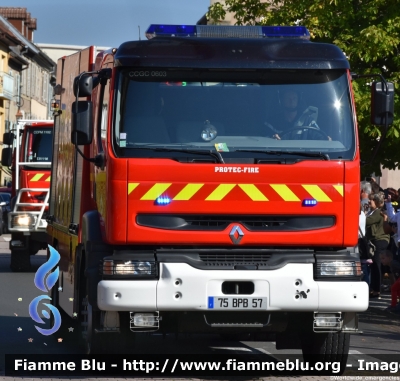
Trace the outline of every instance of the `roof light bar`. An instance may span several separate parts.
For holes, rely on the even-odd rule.
[[[215,38],[291,38],[310,39],[310,34],[306,27],[302,26],[227,26],[205,25],[170,25],[152,24],[146,32],[146,37],[149,39],[159,36],[168,37],[192,37]]]

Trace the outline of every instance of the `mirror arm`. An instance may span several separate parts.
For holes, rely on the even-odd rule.
[[[386,79],[380,74],[370,74],[360,75],[355,73],[351,73],[351,78],[354,80],[361,78],[365,78],[378,77],[380,78],[382,83],[385,85],[386,92],[387,94],[389,90]]]
[[[80,150],[79,146],[75,143],[75,148],[79,154],[80,154],[83,159],[88,161],[91,162],[95,163],[97,161],[93,158],[89,158],[84,155],[84,153]]]
[[[103,154],[99,154],[94,158],[90,158],[86,157],[77,144],[74,144],[77,151],[83,159],[89,161],[90,163],[94,163],[95,166],[100,168],[104,169],[105,161],[104,155]]]

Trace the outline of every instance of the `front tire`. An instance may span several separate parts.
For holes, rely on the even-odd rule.
[[[13,272],[27,272],[31,271],[30,255],[29,250],[23,249],[21,250],[11,250],[11,260],[10,267]]]
[[[301,339],[302,350],[304,361],[309,362],[312,367],[317,362],[336,362],[340,363],[340,373],[334,373],[337,374],[342,374],[346,368],[346,365],[349,351],[350,341],[350,334],[348,333],[339,332],[321,333],[310,332],[303,335]]]
[[[94,311],[89,301],[89,296],[85,293],[85,297],[81,298],[81,314],[80,323],[82,340],[82,344],[85,354],[93,354],[104,353],[105,349],[105,343],[102,334],[97,334],[95,330],[99,322],[100,318],[100,311]]]

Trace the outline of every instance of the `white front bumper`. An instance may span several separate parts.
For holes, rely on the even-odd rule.
[[[252,295],[238,295],[238,297],[267,297],[268,303],[266,310],[271,311],[303,311],[326,312],[360,312],[368,309],[368,287],[365,282],[357,281],[322,281],[316,282],[313,278],[313,264],[289,264],[277,270],[261,271],[215,270],[200,270],[183,263],[160,263],[160,280],[103,280],[98,283],[98,305],[101,310],[116,311],[203,311],[208,310],[208,297],[226,297],[221,290],[223,281],[252,281],[256,287]],[[296,295],[304,291],[308,298],[300,297],[296,299]],[[296,287],[296,282],[301,284]]]

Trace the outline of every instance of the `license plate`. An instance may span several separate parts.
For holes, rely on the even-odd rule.
[[[225,309],[244,310],[260,310],[267,309],[267,297],[208,297],[208,309],[221,310]]]

